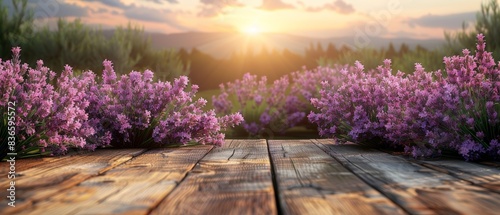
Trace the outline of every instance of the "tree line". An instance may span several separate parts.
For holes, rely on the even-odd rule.
[[[368,49],[354,50],[346,46],[337,47],[334,43],[330,43],[325,47],[318,43],[314,44],[311,43],[305,50],[303,55],[292,52],[287,49],[280,51],[275,49],[271,50],[264,47],[258,52],[248,51],[245,53],[234,53],[227,59],[218,59],[195,48],[190,50],[180,49],[179,53],[182,64],[190,64],[190,77],[193,82],[199,85],[201,89],[216,89],[220,83],[224,83],[241,78],[244,73],[250,73],[258,75],[265,75],[271,81],[277,79],[282,76],[301,69],[303,67],[311,69],[319,65],[326,66],[334,64],[352,64],[357,60],[361,61],[367,68],[376,68],[376,66],[381,65],[384,59],[393,59],[394,65],[403,71],[413,71],[414,63],[415,58],[428,59],[429,67],[435,69],[441,66],[441,60],[434,60],[439,53],[434,50],[429,50],[419,45],[417,45],[414,49],[410,49],[409,45],[404,43],[397,48],[391,42],[386,48],[378,49]]]

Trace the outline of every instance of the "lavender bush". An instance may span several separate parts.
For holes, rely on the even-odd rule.
[[[93,150],[97,147],[112,145],[118,147],[159,147],[167,144],[186,143],[193,141],[219,145],[223,144],[224,135],[220,130],[240,124],[243,119],[239,113],[217,117],[213,110],[206,112],[202,110],[207,101],[203,99],[192,101],[198,88],[196,85],[189,86],[187,77],[183,76],[172,82],[153,82],[153,73],[148,70],[143,73],[135,72],[117,77],[110,61],[104,61],[104,71],[101,80],[97,80],[94,72],[88,71],[76,76],[70,66],[66,66],[59,77],[39,60],[35,69],[19,61],[20,48],[13,48],[13,60],[0,61],[0,115],[2,119],[0,130],[1,156],[5,157],[8,152],[12,152],[8,147],[8,137],[15,137],[16,143],[15,152],[21,157],[43,154],[61,155],[67,152],[68,148],[76,148]],[[15,132],[10,132],[10,127],[15,128]]]
[[[484,157],[498,157],[500,150],[499,142],[500,138],[500,99],[499,95],[500,85],[500,73],[490,52],[487,52],[485,48],[486,45],[483,34],[477,35],[477,49],[475,55],[471,55],[469,50],[463,50],[463,56],[444,57],[444,61],[446,68],[446,78],[437,81],[440,85],[439,89],[432,91],[430,97],[434,99],[428,99],[429,106],[435,107],[428,112],[432,117],[430,123],[434,123],[435,128],[427,129],[425,138],[429,144],[429,149],[436,150],[442,148],[455,150],[467,160],[474,160]]]
[[[206,100],[200,98],[197,102],[192,100],[198,88],[195,84],[189,87],[188,77],[182,76],[173,82],[153,82],[153,72],[147,70],[143,73],[133,71],[127,75],[117,76],[110,61],[103,61],[104,69],[101,82],[93,81],[86,97],[90,104],[87,109],[90,123],[96,130],[96,134],[88,138],[93,147],[111,145],[118,147],[159,147],[167,144],[186,143],[193,141],[199,142],[203,144],[207,143],[219,145],[223,143],[224,135],[219,132],[229,126],[231,127],[240,124],[243,119],[239,113],[217,117],[214,111],[203,112],[201,108],[206,104]]]
[[[415,73],[405,78],[401,78],[397,82],[402,86],[393,90],[393,94],[397,93],[400,97],[388,104],[389,111],[379,113],[379,119],[384,122],[386,130],[385,138],[393,142],[405,146],[407,152],[411,153],[416,157],[438,155],[444,150],[456,151],[467,160],[474,160],[482,158],[497,158],[500,153],[498,145],[500,131],[498,111],[500,111],[499,106],[498,90],[499,86],[498,69],[490,53],[486,52],[484,39],[483,35],[478,35],[478,42],[476,55],[472,56],[468,50],[463,50],[463,56],[444,57],[445,73],[440,71],[432,72],[425,72],[423,68],[417,64]]]
[[[0,113],[4,122],[0,130],[4,131],[8,125],[7,120],[8,107],[14,107],[15,121],[15,127],[16,151],[19,157],[24,157],[41,153],[58,155],[65,153],[69,147],[86,148],[85,136],[94,134],[94,129],[90,126],[85,109],[90,104],[85,98],[85,92],[91,80],[86,77],[74,77],[71,67],[67,66],[57,80],[55,73],[43,65],[42,60],[38,61],[36,68],[29,68],[27,64],[21,64],[19,59],[21,48],[12,48],[13,60],[0,62],[0,81],[2,98],[0,102]],[[7,149],[7,135],[1,135],[2,150]],[[5,156],[7,151],[2,151],[2,155]]]
[[[347,139],[362,142],[368,141],[379,138],[383,135],[383,127],[377,118],[377,112],[383,109],[386,104],[386,86],[384,86],[385,78],[390,76],[390,61],[386,59],[384,67],[380,66],[377,70],[364,71],[364,67],[361,63],[357,61],[354,67],[340,71],[346,77],[341,84],[332,84],[329,82],[323,82],[323,88],[320,92],[320,99],[312,97],[311,102],[314,107],[318,108],[319,113],[312,112],[307,116],[311,122],[318,124],[319,134],[323,136],[337,136],[343,139]]]
[[[266,76],[259,78],[255,75],[247,73],[239,80],[220,85],[221,94],[213,97],[213,105],[217,114],[227,114],[234,110],[241,112],[246,120],[241,124],[245,131],[251,136],[273,135],[275,133],[283,133],[287,129],[293,126],[299,122],[305,117],[305,113],[301,111],[296,107],[297,101],[297,97],[293,95],[288,95],[290,85],[288,76],[284,76],[277,80],[272,85],[268,85]]]
[[[500,108],[499,88],[500,84],[498,67],[490,53],[486,51],[484,37],[480,33],[478,40],[476,54],[472,56],[468,50],[463,50],[463,56],[444,57],[445,71],[426,72],[421,65],[416,64],[414,73],[409,75],[398,72],[393,76],[389,59],[375,70],[366,71],[358,61],[355,68],[346,73],[348,79],[338,87],[325,82],[318,98],[311,99],[312,105],[318,109],[318,113],[310,113],[308,117],[310,121],[317,124],[321,135],[331,137],[337,137],[362,142],[375,142],[404,147],[406,151],[416,157],[438,155],[444,151],[456,151],[467,160],[474,160],[484,158],[498,158],[500,154],[500,119],[498,115]]]
[[[343,66],[337,65],[330,67],[324,67],[322,66],[309,70],[304,67],[303,66],[302,71],[297,71],[292,73],[292,82],[289,95],[291,103],[287,107],[296,112],[300,111],[304,113],[304,116],[311,112],[314,108],[311,103],[310,99],[319,97],[323,82],[328,82],[332,86],[338,86],[345,81],[345,75],[349,69],[347,65]],[[315,124],[309,124],[305,116],[303,124],[308,127]],[[289,110],[285,110],[288,112],[293,112]]]

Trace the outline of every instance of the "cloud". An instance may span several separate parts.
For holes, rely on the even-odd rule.
[[[123,3],[119,0],[84,0],[82,1],[93,2],[99,2],[105,5],[112,7],[124,9],[131,7]]]
[[[51,7],[47,7],[51,10],[45,9],[39,6],[38,2],[28,2],[28,8],[33,10],[35,19],[40,19],[58,17],[83,17],[88,16],[90,9],[86,7],[82,7],[77,5],[63,2],[59,2]],[[7,8],[7,12],[9,16],[13,15],[14,11],[15,11],[14,6],[11,1],[2,1],[0,3]]]
[[[89,8],[71,4],[59,4],[59,10],[56,14],[57,17],[83,17],[88,16],[89,10]]]
[[[107,13],[110,11],[108,9],[104,8],[95,8],[91,9],[93,11],[91,12],[98,13]]]
[[[167,9],[158,9],[146,7],[138,6],[132,3],[128,8],[123,10],[123,14],[122,15],[129,19],[133,19],[139,21],[156,23],[163,24],[167,25],[178,30],[185,31],[192,31],[192,29],[186,27],[180,24],[179,20],[176,19],[177,12],[171,11]]]
[[[138,7],[134,8],[128,9],[124,11],[124,15],[128,18],[133,19],[144,21],[152,22],[156,22],[163,23],[170,22],[170,19],[166,16],[164,15],[170,13],[170,11],[164,10],[158,10],[146,8]]]
[[[350,14],[354,12],[356,12],[355,11],[354,7],[350,4],[347,3],[342,0],[336,0],[336,1],[329,3],[322,5],[324,6],[316,7],[305,7],[305,10],[309,12],[318,12],[324,10],[329,10],[334,11],[341,14]],[[304,5],[301,1],[301,5],[304,6]]]
[[[271,10],[269,11],[276,10],[287,9],[291,9],[295,7],[291,5],[283,2],[280,0],[263,0],[263,2],[260,8],[260,9],[267,10]]]
[[[203,7],[201,11],[199,11],[197,15],[203,17],[211,17],[216,16],[222,12],[222,8],[212,7],[214,6],[210,6],[206,7]]]
[[[172,20],[168,15],[172,13],[171,11],[139,6],[134,3],[130,5],[125,5],[122,1],[118,0],[84,0],[90,2],[100,2],[105,5],[111,7],[123,10],[123,16],[129,19],[134,19],[139,21],[143,21],[161,23],[165,23],[171,25],[176,24]],[[157,3],[161,3],[165,2],[176,3],[178,0],[146,0],[151,1]],[[94,10],[94,11],[99,12],[107,12],[107,10],[103,8]],[[113,10],[111,13],[115,15],[119,15],[119,13]]]
[[[476,20],[476,12],[466,12],[464,13],[460,13],[444,15],[434,15],[430,14],[417,18],[408,19],[406,22],[412,27],[421,26],[419,27],[435,28],[458,29],[462,27],[463,22],[467,23],[472,22]]]
[[[224,13],[224,9],[228,7],[240,7],[244,5],[240,3],[236,0],[199,0],[202,4],[202,9],[199,11],[198,16],[207,17],[212,17]]]
[[[429,36],[428,34],[424,32],[406,31],[398,31],[394,32],[388,32],[383,36],[386,36],[392,38],[425,38]]]
[[[326,5],[326,9],[327,8],[331,10],[335,11],[342,14],[349,14],[354,12],[355,11],[352,5],[348,4],[342,0],[337,0],[334,2]]]
[[[202,4],[211,5],[227,6],[234,5],[242,5],[236,0],[200,0],[200,1]]]
[[[164,2],[173,3],[171,4],[176,4],[179,2],[176,0],[145,0],[148,1],[153,2],[158,4],[162,4]]]

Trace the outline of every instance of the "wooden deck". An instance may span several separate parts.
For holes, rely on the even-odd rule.
[[[197,146],[156,149],[102,149],[95,152],[56,157],[18,160],[16,164],[15,208],[7,206],[6,190],[10,182],[8,178],[8,164],[2,161],[0,170],[2,190],[0,214],[44,214],[55,215],[72,214],[230,214],[432,214],[500,214],[500,165],[496,163],[472,163],[459,160],[443,159],[429,161],[412,159],[362,147],[354,144],[337,145],[331,140],[226,140],[225,147]]]

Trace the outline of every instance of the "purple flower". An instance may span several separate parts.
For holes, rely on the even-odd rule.
[[[104,68],[102,83],[93,81],[86,95],[90,105],[87,109],[90,120],[97,130],[96,134],[87,140],[97,146],[113,145],[117,147],[156,147],[168,144],[185,144],[192,141],[204,144],[222,144],[224,136],[220,134],[221,130],[240,124],[242,120],[241,114],[237,113],[220,117],[216,117],[213,111],[206,112],[201,109],[207,104],[205,99],[193,100],[199,86],[193,85],[189,86],[189,79],[183,75],[172,82],[153,82],[153,74],[149,69],[142,73],[134,71],[117,78],[111,62],[106,60],[103,64]],[[217,108],[222,108],[223,104],[219,105],[213,105]],[[229,113],[231,108],[223,110]]]
[[[402,73],[392,74],[389,59],[375,70],[365,71],[363,66],[357,61],[353,67],[347,67],[339,72],[347,77],[334,84],[328,83],[323,84],[319,94],[310,99],[311,103],[317,110],[308,115],[309,122],[317,124],[321,135],[329,137],[338,137],[367,142],[375,138],[382,143],[403,146],[408,153],[412,153],[415,157],[424,156],[435,156],[443,149],[454,150],[468,160],[480,159],[487,155],[498,159],[498,144],[500,136],[500,119],[498,115],[500,108],[500,72],[491,54],[485,50],[484,35],[478,35],[476,56],[472,56],[470,50],[463,50],[462,56],[444,57],[445,71],[426,72],[422,65],[415,63],[415,70],[412,74],[404,75]]]
[[[297,108],[299,101],[288,96],[290,85],[288,76],[284,76],[279,79],[274,81],[272,85],[268,85],[266,76],[259,78],[257,76],[247,73],[243,75],[242,79],[220,85],[221,94],[213,97],[213,105],[217,114],[228,114],[233,107],[243,114],[245,121],[242,125],[243,129],[252,136],[260,135],[261,131],[266,130],[273,132],[282,133],[287,129],[291,127],[304,118],[305,114],[295,114],[304,110]],[[294,114],[293,121],[284,119]],[[298,119],[301,115],[302,119]]]
[[[64,154],[69,147],[83,148],[87,147],[85,136],[93,135],[95,131],[88,120],[88,116],[85,110],[90,103],[85,98],[85,92],[90,83],[90,78],[83,76],[74,76],[70,66],[65,66],[63,72],[56,78],[55,73],[43,65],[43,61],[39,60],[36,68],[29,68],[27,64],[21,64],[19,59],[21,48],[12,48],[14,60],[0,62],[0,94],[4,95],[0,101],[0,112],[5,113],[8,107],[8,102],[15,102],[16,124],[16,135],[19,140],[18,155],[27,157],[31,151],[30,147],[40,148],[39,153],[46,152],[52,154]]]

